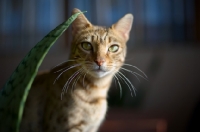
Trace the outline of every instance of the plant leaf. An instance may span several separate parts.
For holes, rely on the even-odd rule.
[[[51,47],[55,42],[69,26],[77,17],[80,14],[84,12],[80,12],[75,14],[74,14],[65,22],[61,24],[44,37],[41,41],[37,43],[35,47],[33,47],[30,51],[20,63],[0,92],[0,132],[18,132],[19,130],[21,120],[25,103],[30,89],[33,81],[38,71],[38,69],[47,53]]]

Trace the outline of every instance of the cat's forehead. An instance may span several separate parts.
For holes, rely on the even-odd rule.
[[[114,35],[111,31],[110,33],[110,28],[103,27],[97,26],[93,26],[92,28],[88,29],[88,30],[84,36],[84,40],[87,41],[94,42],[98,42],[102,44],[104,43],[119,42],[119,40],[117,40],[116,35]]]

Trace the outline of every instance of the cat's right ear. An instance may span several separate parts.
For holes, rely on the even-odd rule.
[[[78,15],[78,16],[74,21],[72,24],[72,35],[74,35],[78,33],[79,31],[91,26],[93,25],[87,20],[87,19],[84,14],[82,14]],[[81,12],[79,9],[75,8],[74,8],[72,12],[72,15],[76,13]]]

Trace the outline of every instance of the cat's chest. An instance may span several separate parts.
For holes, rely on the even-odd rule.
[[[83,122],[85,126],[82,128],[86,131],[96,126],[99,126],[103,120],[105,116],[107,109],[107,102],[105,97],[104,96],[100,96],[88,98],[91,95],[83,93],[83,91],[74,91],[64,95],[62,100],[58,99],[49,99],[47,105],[48,103],[49,108],[47,109],[45,118],[47,122],[46,122],[48,126],[56,125],[56,128],[63,128],[59,130],[62,130],[67,129],[81,122]]]
[[[98,93],[99,91],[96,91],[98,94],[96,94],[96,95],[92,93],[89,94],[83,90],[76,90],[72,92],[69,92],[69,94],[64,94],[62,98],[62,101],[57,95],[57,98],[54,92],[54,98],[55,96],[56,98],[52,99],[48,100],[51,102],[48,102],[52,105],[54,104],[55,107],[51,107],[55,110],[56,109],[62,113],[69,118],[71,117],[69,116],[80,118],[86,119],[89,121],[94,122],[103,119],[105,114],[106,114],[107,108],[107,103],[106,94]],[[57,93],[58,94],[61,96],[61,94]],[[53,100],[53,102],[51,101]]]

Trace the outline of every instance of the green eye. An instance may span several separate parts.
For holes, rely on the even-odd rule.
[[[113,45],[109,47],[108,51],[113,52],[117,52],[119,48],[119,46],[117,45]]]
[[[88,42],[82,42],[81,45],[84,50],[89,50],[87,51],[92,50],[92,45]]]

